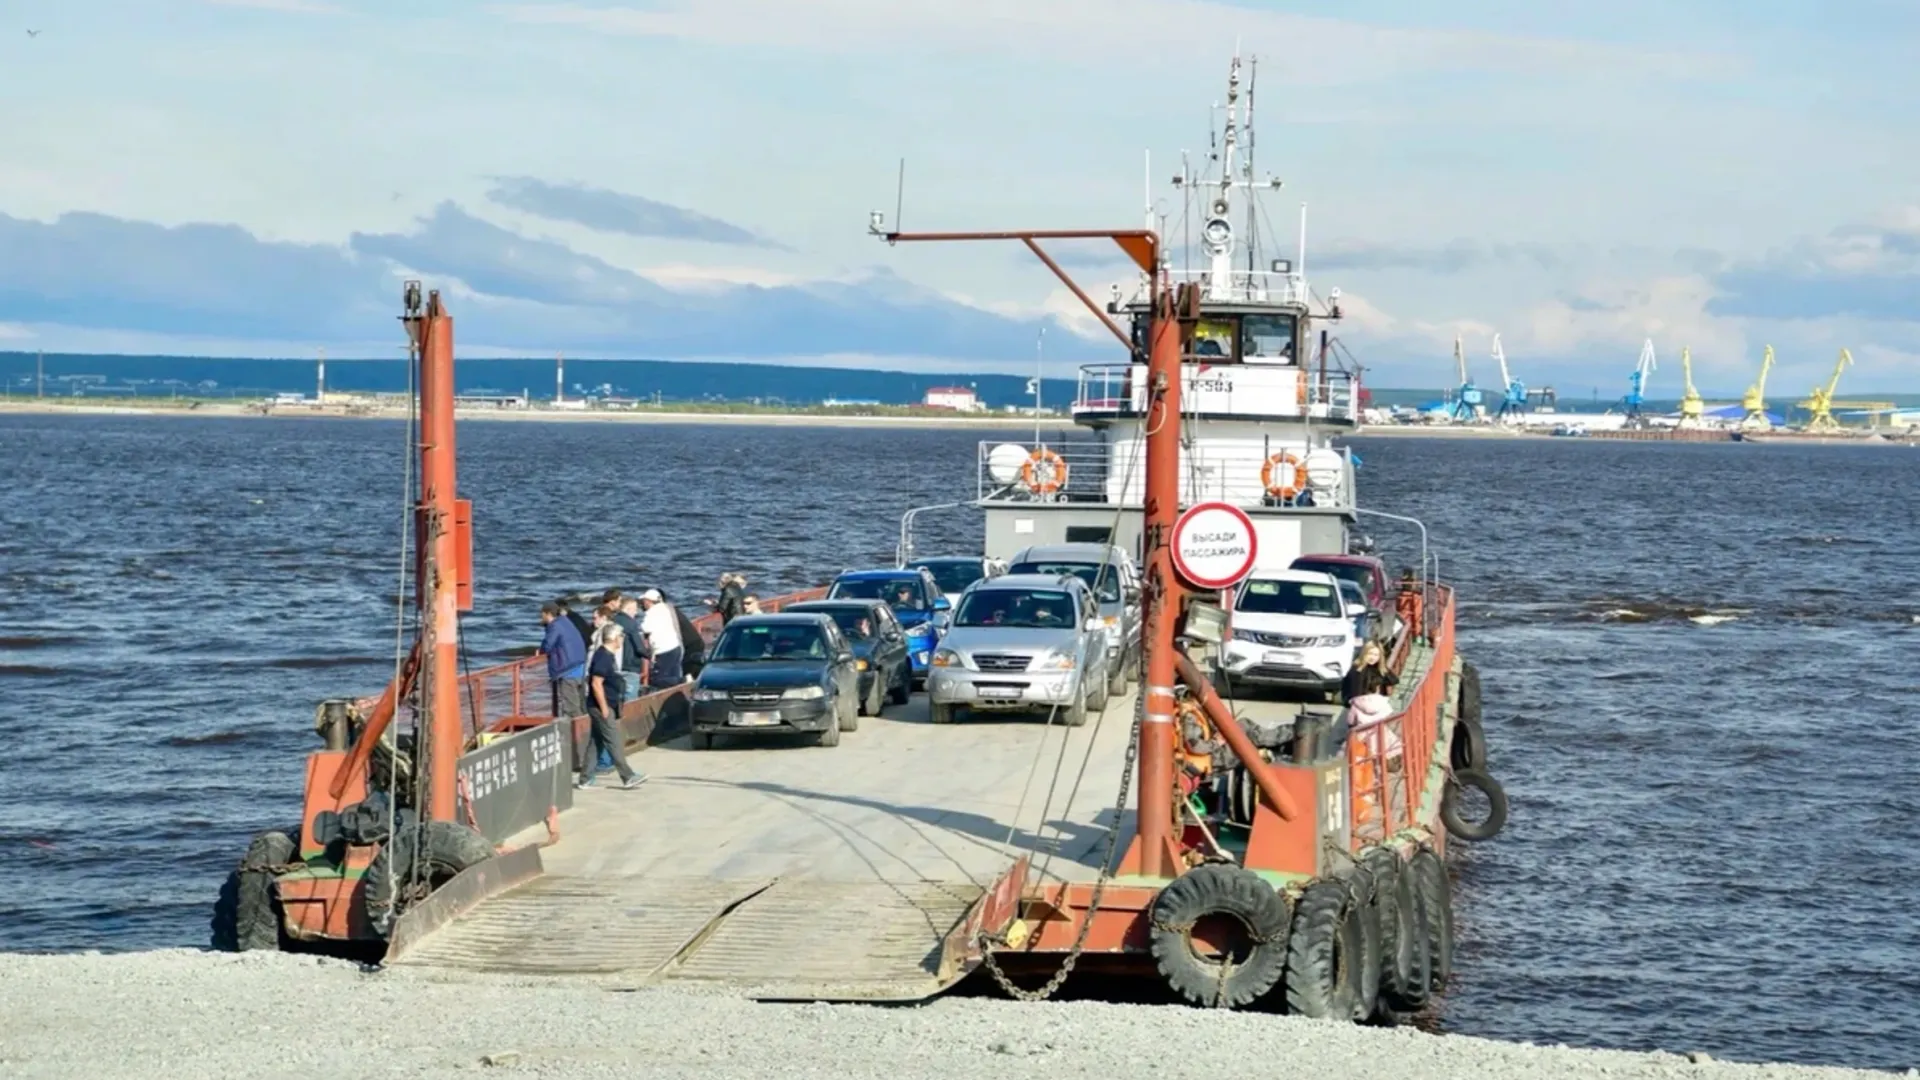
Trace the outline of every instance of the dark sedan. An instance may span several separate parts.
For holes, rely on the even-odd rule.
[[[874,600],[819,600],[792,604],[783,608],[784,613],[816,613],[831,616],[851,644],[860,672],[860,710],[865,715],[878,715],[886,703],[905,704],[911,695],[913,677],[906,633],[886,601]]]
[[[820,746],[837,746],[841,732],[858,728],[860,682],[857,656],[832,617],[824,614],[780,614],[738,617],[726,626],[708,654],[705,665],[692,690],[691,743],[695,750],[709,749],[716,734],[817,733]]]

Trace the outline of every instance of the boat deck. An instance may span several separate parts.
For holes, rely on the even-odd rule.
[[[1034,871],[1052,879],[1093,880],[1099,873],[1133,721],[1134,695],[1129,692],[1079,730],[1046,726],[1044,717],[977,716],[947,727],[930,724],[924,694],[863,722],[832,749],[781,736],[692,752],[684,736],[631,756],[651,780],[637,791],[606,787],[576,792],[576,806],[560,818],[561,842],[544,850],[545,875],[489,901],[432,935],[395,962],[405,965],[536,974],[590,975],[624,986],[666,981],[710,986],[765,999],[916,1000],[933,995],[958,976],[941,968],[943,940],[985,890],[1024,852],[1034,852]],[[1241,711],[1263,718],[1293,715],[1293,704],[1242,702]],[[1123,846],[1134,830],[1131,805],[1118,822]],[[1042,813],[1057,761],[1062,762],[1050,812]],[[1070,806],[1065,801],[1084,758],[1086,776]]]

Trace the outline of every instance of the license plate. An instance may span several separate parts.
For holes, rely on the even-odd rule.
[[[780,722],[778,712],[757,711],[729,713],[729,726],[769,726],[776,725]]]
[[[984,698],[1012,699],[1020,697],[1023,691],[1019,688],[1007,687],[979,687],[979,693]]]
[[[1267,651],[1264,656],[1264,662],[1270,664],[1292,666],[1299,666],[1301,659],[1299,654],[1294,652],[1274,651]]]

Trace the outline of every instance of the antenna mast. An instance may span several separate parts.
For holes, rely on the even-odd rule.
[[[1233,229],[1230,221],[1231,195],[1236,173],[1236,153],[1239,131],[1240,59],[1237,51],[1230,68],[1225,109],[1226,115],[1220,158],[1221,168],[1218,188],[1209,207],[1203,236],[1210,258],[1207,294],[1210,300],[1227,300],[1232,298],[1232,258],[1234,247]]]

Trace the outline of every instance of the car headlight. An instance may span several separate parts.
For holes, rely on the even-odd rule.
[[[1312,639],[1311,647],[1334,647],[1349,643],[1349,638],[1342,636],[1323,636]]]
[[[1106,626],[1110,628],[1119,628],[1120,620],[1118,616],[1111,615],[1109,616],[1104,616],[1103,620]]]
[[[965,667],[964,662],[959,654],[954,650],[943,648],[933,652],[930,662],[931,666],[940,667]]]
[[[856,660],[856,670],[864,672],[869,668],[869,661],[863,658]]]
[[[707,702],[725,700],[727,696],[726,692],[714,689],[696,687],[691,693],[691,697],[694,701]]]
[[[1076,665],[1076,659],[1070,654],[1055,652],[1041,658],[1033,665],[1035,670],[1072,670]]]
[[[1250,630],[1237,629],[1232,631],[1232,639],[1239,641],[1257,643],[1258,639],[1258,632]]]
[[[810,700],[819,699],[825,697],[825,691],[822,687],[816,685],[787,689],[782,696],[787,699],[798,700]]]

